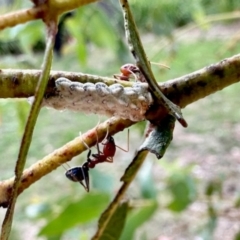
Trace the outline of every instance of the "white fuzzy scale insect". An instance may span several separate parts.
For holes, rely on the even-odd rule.
[[[66,78],[61,77],[55,81],[56,87],[58,94],[57,96],[53,96],[43,99],[43,106],[52,107],[59,110],[70,109],[70,110],[79,111],[86,113],[91,113],[109,116],[116,116],[134,121],[140,121],[145,119],[145,113],[153,101],[152,97],[148,89],[148,84],[139,82],[133,83],[132,87],[124,87],[119,83],[108,86],[104,83],[100,82],[95,84],[91,83],[85,83],[73,82]]]

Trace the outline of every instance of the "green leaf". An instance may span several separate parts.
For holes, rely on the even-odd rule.
[[[143,198],[153,199],[156,198],[157,194],[156,188],[155,186],[155,182],[153,178],[152,170],[152,162],[148,161],[145,161],[143,165],[138,174],[138,180],[140,187],[141,193]]]
[[[118,42],[117,41],[117,32],[109,19],[109,17],[104,14],[103,11],[99,11],[99,7],[94,5],[86,7],[80,8],[74,12],[74,16],[66,21],[66,25],[69,32],[77,41],[76,48],[76,52],[80,63],[86,66],[88,55],[88,47],[89,43],[96,46],[101,47],[106,47],[109,49],[114,49],[116,52]]]
[[[234,206],[235,208],[239,208],[240,206],[240,196],[237,196],[236,201],[235,199]]]
[[[109,21],[109,16],[106,15],[103,11],[99,11],[99,9],[95,9],[95,10],[92,15],[90,25],[91,23],[91,27],[89,29],[89,34],[90,38],[97,46],[102,47],[108,47],[111,49],[116,49],[117,39],[117,33],[118,33],[114,27],[111,21]]]
[[[137,210],[133,210],[133,211],[128,218],[122,235],[120,239],[120,240],[133,239],[134,239],[134,234],[138,227],[140,227],[140,226],[151,218],[157,209],[158,205],[157,201],[153,200],[155,201],[149,201],[149,203],[148,205]]]
[[[22,132],[25,126],[26,119],[28,114],[30,105],[26,102],[21,101],[17,101],[16,104],[16,111],[18,116],[19,126],[19,132]]]
[[[28,53],[30,53],[34,45],[39,41],[44,40],[44,31],[45,33],[44,27],[44,23],[43,25],[41,21],[34,21],[36,22],[31,22],[25,25],[20,25],[13,29],[12,34],[13,37],[19,39],[20,45],[23,50]]]
[[[213,180],[209,182],[208,181],[207,186],[205,192],[206,195],[208,196],[212,196],[215,192],[218,193],[220,194],[218,195],[221,195],[222,189],[222,183],[220,181],[216,180]]]
[[[194,180],[189,176],[178,174],[179,175],[174,175],[170,178],[169,189],[170,190],[173,197],[173,198],[172,202],[168,205],[168,208],[173,211],[179,212],[184,210],[194,199],[195,195],[195,187]]]
[[[234,240],[240,240],[240,232],[239,232],[235,235]]]
[[[158,126],[154,126],[153,129],[139,149],[139,151],[142,151],[147,150],[154,154],[155,154],[158,159],[162,158],[171,141],[173,137],[173,131],[175,123],[175,119],[172,115],[167,115],[167,117],[160,122]]]
[[[82,9],[81,11],[77,11],[73,18],[67,20],[66,22],[66,26],[71,35],[75,38],[76,38],[77,43],[76,48],[76,53],[80,63],[84,65],[86,65],[87,57],[87,50],[85,38],[86,38],[80,28],[79,23],[82,22],[82,17],[81,13],[83,13]]]
[[[102,236],[98,239],[101,240],[116,240],[120,238],[122,231],[124,227],[127,215],[128,207],[128,202],[124,202],[119,206],[111,218],[104,231]]]
[[[77,225],[78,224],[83,224],[89,222],[94,219],[98,217],[99,215],[107,205],[110,197],[106,194],[95,193],[91,193],[86,195],[78,201],[70,204],[54,219],[48,222],[45,227],[43,227],[39,234],[40,235],[52,236],[60,234],[68,229]]]
[[[213,237],[217,224],[218,220],[217,215],[217,213],[213,206],[212,207],[211,202],[208,207],[208,216],[209,216],[208,220],[206,224],[204,224],[203,229],[201,235],[203,239],[209,240],[213,239]]]

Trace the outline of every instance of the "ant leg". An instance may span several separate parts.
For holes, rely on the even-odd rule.
[[[70,168],[71,168],[69,164],[68,163],[64,163],[67,165],[68,169],[62,164],[61,165],[66,171]]]
[[[129,77],[127,76],[116,74],[114,74],[113,77],[118,80],[129,81]]]
[[[82,133],[80,131],[79,134],[83,143],[88,150],[90,150],[90,148],[87,144],[83,139],[82,137]]]
[[[94,168],[96,164],[90,157],[91,155],[91,150],[85,141],[82,139],[83,144],[84,144],[89,151],[87,155],[87,162],[85,163],[87,163],[89,168]],[[81,133],[80,131],[80,135],[81,137]]]
[[[138,77],[137,76],[134,72],[130,71],[134,77],[135,82],[139,81],[138,80]]]
[[[88,163],[89,162],[85,162],[82,166],[82,172],[85,182],[85,186],[83,181],[80,181],[80,184],[84,187],[87,192],[89,192],[89,175],[88,170],[89,172]]]
[[[97,164],[95,160],[93,160],[90,158],[91,154],[91,150],[89,150],[87,157],[88,168],[94,168],[96,164]],[[94,158],[94,153],[93,156]]]
[[[132,74],[136,83],[138,81],[138,77],[137,76],[134,72],[129,69],[128,70],[131,74],[131,76]],[[128,80],[128,82],[131,77],[129,73]]]
[[[108,122],[107,132],[102,142],[103,145],[106,145],[108,141],[109,135],[109,124]],[[106,141],[104,144],[105,139]]]
[[[128,135],[127,140],[128,138],[127,143],[127,149],[124,149],[117,145],[115,145],[115,146],[125,152],[128,152],[129,150],[129,128],[128,130]]]
[[[103,152],[100,151],[99,142],[97,129],[100,122],[101,121],[99,121],[95,128],[96,130],[97,144],[96,144],[98,155],[99,155]],[[107,133],[103,141],[105,140],[106,137],[107,139],[109,129],[108,127],[107,132]]]

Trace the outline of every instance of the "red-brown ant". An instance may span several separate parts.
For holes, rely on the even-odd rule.
[[[91,154],[91,150],[90,149],[87,157],[88,167],[90,168],[94,168],[96,164],[104,162],[108,162],[111,163],[113,162],[113,158],[115,154],[116,150],[116,147],[115,142],[113,137],[109,135],[107,138],[107,140],[105,143],[101,143],[104,145],[102,153],[100,150],[99,145],[98,143],[97,145],[97,149],[98,153],[94,154],[92,154],[93,159],[90,158]]]
[[[98,142],[97,145],[97,152],[99,153],[93,154],[92,155],[93,159],[90,158],[91,154],[91,150],[90,149],[87,157],[88,165],[89,168],[94,168],[96,164],[106,162],[112,163],[113,162],[113,158],[115,154],[116,150],[116,146],[117,147],[123,151],[128,152],[129,150],[129,129],[128,131],[128,149],[126,150],[116,145],[114,139],[111,135],[108,135],[106,139],[106,142],[102,142],[103,146],[104,145],[102,153],[100,150]]]
[[[120,70],[121,74],[119,75],[115,74],[114,77],[121,80],[129,81],[131,77],[134,77],[136,81],[146,82],[145,81],[145,79],[140,70],[136,65],[128,63],[120,67]]]
[[[87,157],[87,161],[80,167],[74,167],[66,171],[65,176],[72,181],[76,182],[80,182],[80,184],[84,187],[87,192],[89,192],[89,168],[93,168],[99,163],[107,162],[112,163],[116,151],[116,147],[117,147],[126,152],[128,152],[128,149],[127,150],[123,149],[116,145],[115,144],[114,138],[110,135],[109,135],[106,142],[101,144],[103,144],[104,145],[102,153],[100,150],[98,142],[97,145],[97,149],[98,153],[94,154],[92,154],[92,159],[91,156],[91,152],[90,148]],[[128,132],[128,147],[129,149],[129,130]]]
[[[122,80],[129,81],[131,77],[134,77],[136,81],[145,82],[146,82],[145,78],[141,71],[136,65],[129,63],[128,64],[124,64],[124,65],[120,67],[120,71],[121,73],[120,75],[114,74],[114,78]],[[153,64],[165,67],[165,68],[169,68],[169,67],[163,64],[160,64],[155,62],[151,62],[149,63]]]

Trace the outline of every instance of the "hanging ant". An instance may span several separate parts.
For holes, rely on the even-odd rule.
[[[115,144],[114,138],[110,135],[109,135],[106,142],[101,144],[103,144],[104,145],[102,153],[100,150],[98,142],[97,145],[97,149],[98,153],[94,154],[92,154],[92,159],[91,156],[91,152],[90,148],[87,157],[87,161],[80,167],[74,167],[68,170],[67,170],[65,174],[67,178],[71,180],[71,181],[78,182],[82,185],[87,192],[89,192],[89,168],[94,168],[97,164],[101,163],[106,162],[112,163],[116,151],[116,147],[117,147],[126,152],[128,152],[128,149],[127,150],[123,149],[116,145]],[[128,132],[128,147],[129,149],[129,130]]]

